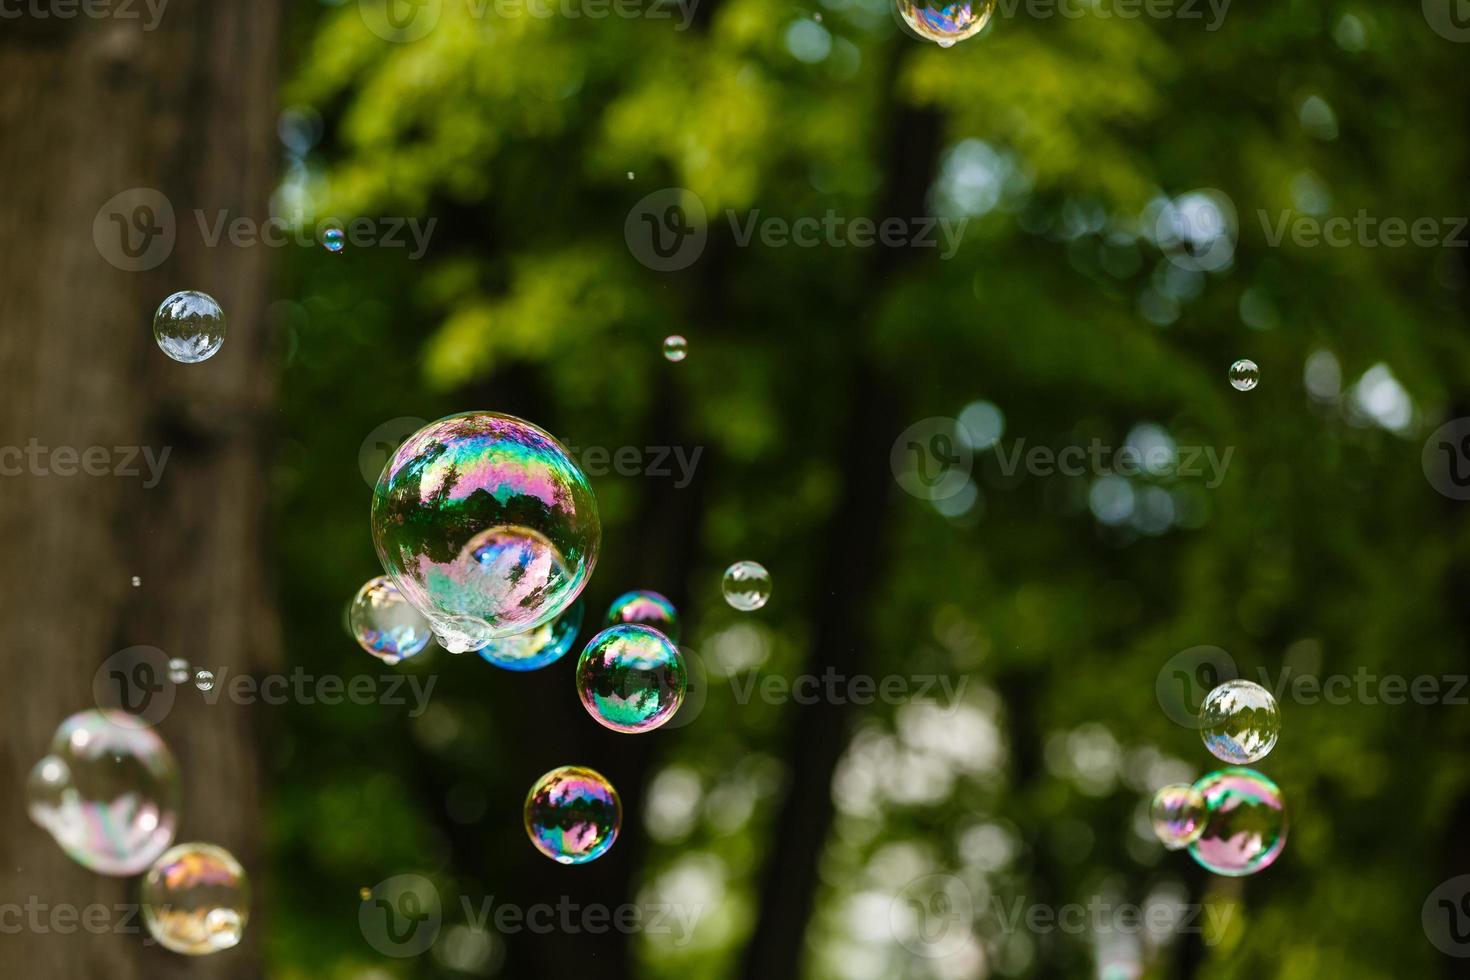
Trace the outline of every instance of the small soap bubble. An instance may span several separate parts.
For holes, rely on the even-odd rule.
[[[580,864],[595,860],[612,846],[620,830],[622,815],[621,805],[617,792],[605,777],[589,768],[566,766],[548,772],[537,781],[528,794],[524,808],[524,824],[534,846],[542,853],[561,864]]]
[[[898,10],[904,22],[919,36],[947,48],[978,33],[988,22],[996,6],[996,0],[896,0]]]
[[[624,733],[639,733],[653,730],[667,722],[677,711],[687,691],[687,668],[680,653],[663,633],[645,626],[622,625],[608,628],[593,637],[579,659],[576,674],[577,689],[582,703],[592,717],[607,728]]]
[[[738,561],[725,571],[722,582],[722,590],[727,603],[733,608],[740,611],[754,611],[763,608],[770,598],[772,585],[769,572],[760,564],[752,561]]]
[[[663,343],[663,354],[666,360],[676,363],[683,361],[687,357],[688,349],[688,343],[685,337],[675,334],[667,337]]]
[[[1203,829],[1206,814],[1204,797],[1190,784],[1179,783],[1165,786],[1158,790],[1151,803],[1150,814],[1153,830],[1160,841],[1169,851],[1182,849],[1198,838]]]
[[[34,823],[48,831],[69,856],[94,872],[128,877],[142,872],[170,845],[174,836],[180,797],[178,766],[164,741],[150,728],[140,725],[137,717],[119,712],[91,710],[72,715],[57,728],[49,754],[33,768],[27,786],[27,810]]]
[[[184,363],[197,363],[212,357],[222,346],[226,330],[225,316],[218,303],[207,294],[193,291],[182,291],[173,294],[163,301],[156,312],[153,323],[154,337],[160,349],[173,360]]]
[[[1253,762],[1265,757],[1276,744],[1280,731],[1280,716],[1276,700],[1269,690],[1251,681],[1236,679],[1220,684],[1207,695],[1200,708],[1200,733],[1205,746],[1213,756],[1228,763],[1239,764]]]
[[[628,171],[626,175],[628,180],[631,181],[635,179],[635,173],[632,171]]]
[[[492,640],[478,650],[481,657],[495,666],[514,671],[528,671],[542,668],[558,660],[571,649],[580,630],[584,616],[585,603],[579,598],[569,609],[556,619],[523,634]]]
[[[1193,784],[1204,800],[1206,811],[1205,824],[1200,834],[1189,846],[1191,856],[1203,867],[1217,874],[1233,877],[1250,875],[1269,867],[1284,850],[1287,834],[1287,815],[1281,791],[1269,778],[1249,768],[1228,768],[1208,774]]]
[[[1229,375],[1230,384],[1238,391],[1251,391],[1257,386],[1259,379],[1259,368],[1254,361],[1247,359],[1241,359],[1236,361],[1230,366]]]
[[[201,691],[206,692],[212,690],[215,684],[215,677],[213,671],[206,669],[200,669],[195,675],[195,686]]]
[[[158,858],[142,881],[140,895],[144,921],[151,935],[162,945],[173,952],[196,956],[206,955],[234,947],[240,942],[249,913],[249,890],[247,877],[239,862],[225,849],[207,843],[189,843],[175,846]]]
[[[605,622],[607,626],[620,625],[642,625],[658,630],[674,643],[678,643],[680,630],[677,612],[671,601],[659,593],[649,590],[636,590],[625,593],[614,600],[610,606]]]
[[[322,243],[324,248],[330,253],[339,254],[344,250],[346,241],[343,229],[335,227],[324,230]]]
[[[421,652],[428,644],[431,634],[429,621],[405,599],[399,590],[387,576],[377,576],[363,585],[352,601],[349,612],[350,632],[362,649],[390,665],[394,665]]]
[[[141,587],[142,583],[141,577],[137,576],[132,576],[131,581],[132,587],[136,588]]]
[[[171,682],[175,684],[184,684],[188,682],[190,674],[190,666],[185,658],[171,658],[167,665],[168,675]]]

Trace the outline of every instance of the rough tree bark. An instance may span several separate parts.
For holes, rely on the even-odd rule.
[[[273,659],[277,637],[262,544],[267,482],[263,432],[272,400],[273,374],[265,325],[268,248],[206,244],[194,211],[264,219],[275,160],[275,90],[280,13],[277,0],[171,0],[155,22],[146,4],[111,5],[100,19],[73,5],[53,4],[39,17],[30,4],[0,28],[0,380],[0,532],[6,548],[0,567],[0,660],[10,684],[0,724],[0,903],[36,908],[4,942],[5,975],[44,978],[242,977],[258,975],[259,902],[242,948],[194,962],[145,943],[140,921],[112,907],[137,901],[134,882],[96,875],[73,863],[24,813],[24,780],[62,718],[95,705],[91,685],[100,665],[119,649],[145,643],[201,666],[239,672]],[[215,841],[233,851],[260,882],[258,774],[250,710],[183,686],[159,730],[179,759],[184,789],[178,839]],[[213,360],[194,366],[170,362],[151,341],[151,312],[177,289],[202,289],[220,300],[230,323],[225,345]],[[51,917],[54,910],[107,905],[108,931],[97,933]],[[108,475],[85,475],[61,448],[106,447]],[[160,481],[149,489],[130,448],[169,449]],[[167,249],[168,209],[138,210],[151,196],[112,198],[135,187],[162,193],[174,212],[175,245]]]

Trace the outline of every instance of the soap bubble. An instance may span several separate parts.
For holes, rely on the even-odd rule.
[[[334,227],[324,230],[322,246],[329,252],[335,254],[339,254],[345,249],[345,234],[342,228]]]
[[[89,869],[103,874],[125,876],[141,873],[169,846],[174,836],[180,797],[179,777],[174,757],[160,737],[150,728],[138,726],[136,718],[119,712],[91,710],[72,715],[59,726],[52,740],[50,753],[32,769],[27,788],[27,809],[32,821],[50,833],[69,856]]]
[[[432,631],[436,640],[441,647],[452,654],[459,654],[481,650],[495,639],[491,629],[485,621],[471,616],[436,616],[430,619]]]
[[[566,766],[548,772],[537,781],[528,794],[524,809],[524,823],[531,841],[540,852],[562,864],[580,864],[594,860],[609,849],[619,833],[622,816],[621,804],[617,792],[605,777],[589,768]]]
[[[166,298],[156,312],[153,323],[155,340],[164,353],[176,361],[187,363],[198,363],[212,357],[223,344],[226,327],[224,315],[218,303],[211,297],[201,292],[181,291]]]
[[[189,678],[190,666],[185,658],[172,658],[167,663],[169,681],[175,684],[183,684],[188,682]]]
[[[1254,361],[1247,359],[1240,359],[1231,364],[1229,372],[1229,379],[1232,387],[1240,391],[1250,391],[1257,386],[1259,379],[1259,367]]]
[[[154,863],[141,883],[140,894],[144,921],[151,935],[166,948],[177,953],[200,956],[231,948],[240,942],[249,913],[249,886],[243,867],[229,852],[212,844],[188,843],[172,847]]]
[[[428,644],[430,637],[430,625],[426,618],[406,600],[388,576],[376,576],[361,587],[351,604],[349,615],[351,635],[364,650],[390,665],[394,665],[421,652]]]
[[[1180,850],[1198,838],[1203,829],[1206,815],[1204,799],[1200,792],[1190,785],[1182,783],[1167,785],[1158,790],[1151,803],[1150,814],[1153,831],[1168,850]]]
[[[141,577],[136,575],[131,577],[131,583],[132,587],[136,588],[141,587],[142,583]]]
[[[481,657],[495,666],[514,671],[529,671],[544,667],[558,660],[570,650],[581,627],[584,616],[585,603],[579,598],[561,616],[526,633],[491,641],[478,651]]]
[[[724,574],[722,584],[723,593],[728,605],[740,611],[753,611],[764,607],[769,600],[772,586],[769,572],[761,564],[751,561],[740,561],[730,566]]]
[[[427,425],[399,446],[379,477],[372,504],[372,534],[382,565],[404,596],[428,618],[435,633],[466,649],[478,649],[490,640],[528,632],[560,615],[579,595],[595,566],[601,535],[596,501],[585,475],[552,436],[530,423],[505,415],[479,411],[449,417]]]
[[[1267,755],[1276,744],[1280,731],[1280,716],[1275,698],[1265,687],[1247,680],[1237,679],[1220,684],[1207,695],[1200,708],[1200,733],[1205,746],[1211,754],[1225,762],[1239,764],[1257,761]]]
[[[663,343],[663,353],[666,360],[677,363],[682,361],[687,357],[688,345],[686,338],[681,335],[674,334],[667,337]]]
[[[1280,789],[1269,778],[1249,768],[1228,768],[1205,775],[1193,786],[1204,798],[1207,814],[1203,830],[1189,848],[1191,854],[1202,867],[1217,874],[1234,877],[1252,874],[1269,867],[1284,849],[1287,835],[1287,815]]]
[[[897,8],[905,24],[921,37],[947,48],[978,33],[988,22],[996,6],[996,0],[897,0]]]
[[[211,670],[205,669],[200,669],[195,675],[195,686],[201,691],[206,692],[212,690],[215,684],[215,675]]]
[[[667,637],[658,631],[644,626],[624,625],[607,628],[593,637],[579,659],[575,676],[580,700],[593,718],[606,727],[619,732],[640,733],[658,728],[673,716],[682,702],[687,688],[687,672],[682,657]]]
[[[606,620],[606,625],[640,625],[659,630],[674,643],[678,642],[680,630],[677,613],[674,606],[665,596],[650,590],[636,590],[625,593],[614,600],[610,606]]]

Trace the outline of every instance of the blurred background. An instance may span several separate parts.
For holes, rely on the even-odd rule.
[[[43,977],[514,978],[1376,978],[1462,975],[1470,923],[1470,719],[1470,544],[1459,418],[1470,414],[1467,19],[1463,3],[1019,1],[1001,5],[982,34],[947,50],[905,34],[887,0],[683,0],[684,6],[573,0],[115,3],[67,17],[68,4],[27,0],[0,19],[0,444],[169,448],[161,479],[7,472],[0,484],[0,654],[10,680],[0,718],[0,905],[135,903],[136,885],[76,867],[23,812],[24,778],[64,716],[94,705],[93,675],[114,652],[143,643],[219,672],[343,679],[391,675],[343,632],[343,604],[379,569],[367,526],[372,479],[393,447],[425,421],[472,408],[514,413],[558,435],[590,472],[605,531],[578,650],[616,594],[654,588],[679,607],[694,687],[675,723],[647,736],[618,735],[594,725],[572,695],[574,654],[525,676],[434,648],[398,669],[420,685],[368,703],[210,701],[185,684],[157,728],[179,755],[186,795],[179,838],[229,846],[252,876],[252,918],[241,948],[194,962],[159,950],[125,928],[67,933],[0,922],[7,973]],[[1283,788],[1292,824],[1284,855],[1259,876],[1220,879],[1155,842],[1146,815],[1155,788],[1217,769],[1188,719],[1222,665],[1278,691],[1281,743],[1258,767]],[[569,762],[598,768],[623,794],[623,836],[597,863],[564,869],[533,851],[520,824],[522,799],[540,773]],[[199,366],[169,362],[148,336],[152,310],[179,288],[214,294],[230,319],[224,350]],[[771,570],[771,603],[745,614],[722,601],[721,572],[739,559]],[[362,896],[401,875],[392,922]],[[1227,375],[1241,357],[1259,364],[1259,387],[1238,392]],[[595,929],[582,913],[631,908],[635,924]],[[543,929],[521,919],[537,906],[578,910]],[[1434,680],[1396,704],[1383,679]],[[669,334],[687,337],[687,360],[661,355]]]

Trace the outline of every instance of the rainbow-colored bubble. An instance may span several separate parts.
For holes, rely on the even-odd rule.
[[[583,621],[585,603],[579,598],[561,616],[528,632],[491,641],[478,651],[481,657],[495,666],[514,671],[529,671],[542,668],[558,660],[572,648]]]
[[[579,659],[576,674],[577,691],[585,708],[602,725],[618,732],[637,733],[650,731],[664,724],[678,711],[687,690],[687,671],[682,656],[664,634],[647,626],[623,625],[607,628],[593,637]]]
[[[103,874],[125,876],[141,873],[169,846],[174,837],[180,798],[180,785],[176,760],[162,739],[138,717],[117,711],[89,710],[70,716],[56,729],[49,754],[33,767],[27,787],[27,809],[32,820],[50,833],[67,854],[83,866]]]
[[[594,568],[602,536],[597,504],[585,475],[551,434],[523,420],[489,411],[446,417],[419,430],[399,447],[379,477],[372,503],[372,534],[382,565],[407,600],[427,616],[436,634],[451,638],[451,648],[478,649],[488,641],[529,631],[558,617],[579,595]]]
[[[678,643],[680,630],[677,612],[672,602],[660,593],[649,590],[635,590],[620,595],[611,603],[606,619],[606,625],[639,625],[657,629],[673,642]]]
[[[617,792],[606,778],[588,767],[564,766],[546,773],[534,784],[527,797],[524,809],[524,823],[531,841],[540,852],[562,864],[582,864],[597,859],[612,846],[620,830],[622,810]]]
[[[392,666],[418,654],[427,646],[432,634],[427,619],[403,597],[400,591],[387,576],[377,576],[362,586],[349,607],[349,628],[354,638],[364,650]]]
[[[1181,850],[1198,838],[1203,830],[1206,816],[1206,807],[1202,793],[1189,784],[1180,783],[1165,786],[1158,790],[1151,803],[1150,815],[1152,827],[1158,839],[1168,850]]]
[[[1201,794],[1206,808],[1205,824],[1198,837],[1189,846],[1190,853],[1201,866],[1217,874],[1234,877],[1254,874],[1270,866],[1283,851],[1287,836],[1287,814],[1281,791],[1273,781],[1253,769],[1233,767],[1207,774],[1194,784],[1194,789]]]
[[[897,0],[897,8],[904,22],[921,37],[947,48],[978,33],[988,22],[996,6],[996,0]]]
[[[144,921],[151,935],[167,949],[182,954],[200,956],[231,948],[240,943],[249,914],[249,891],[247,877],[239,862],[225,849],[207,843],[187,843],[171,848],[154,863],[142,881],[140,892]]]

